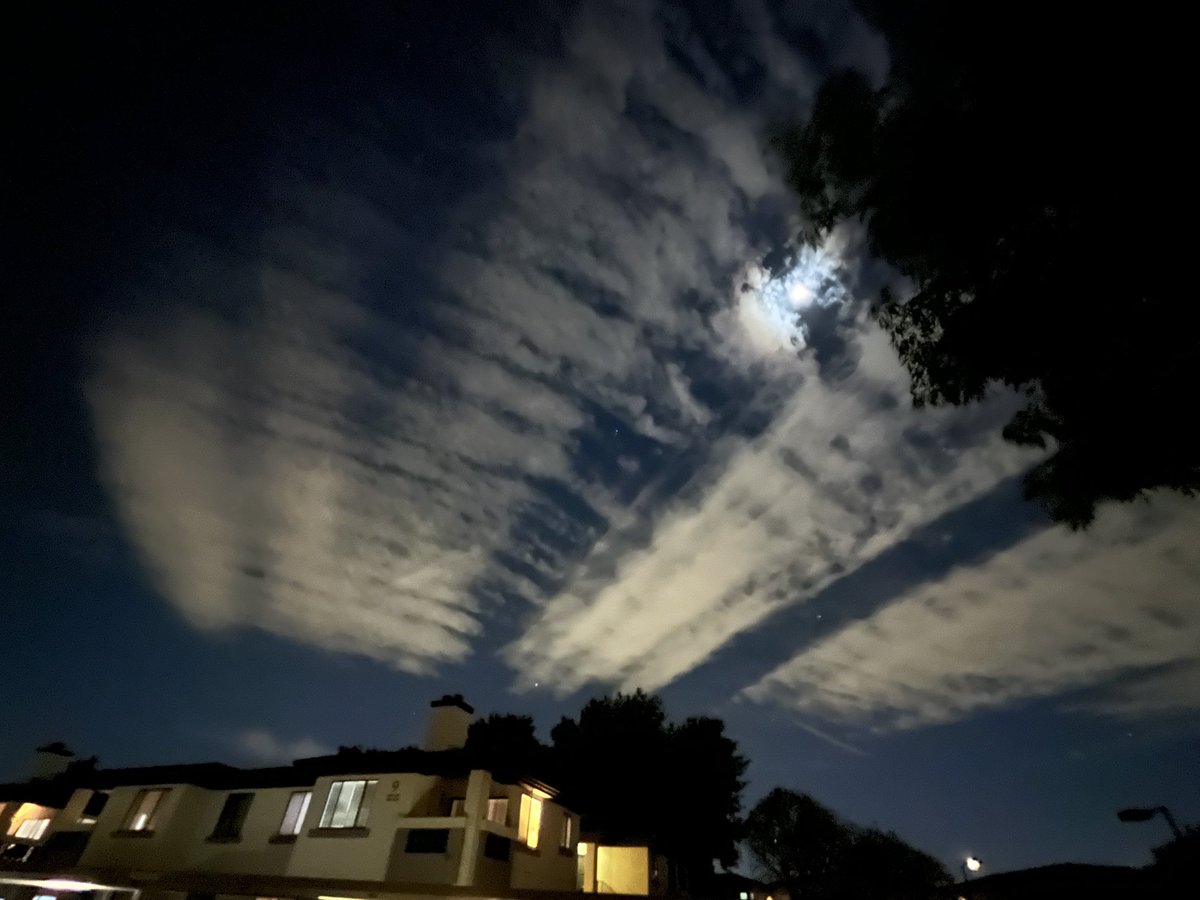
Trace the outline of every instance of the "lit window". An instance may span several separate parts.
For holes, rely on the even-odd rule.
[[[231,793],[226,799],[211,836],[214,840],[236,840],[240,838],[242,826],[255,794],[248,793]]]
[[[320,828],[342,828],[363,827],[366,823],[374,790],[377,784],[376,780],[356,780],[333,782],[320,822]]]
[[[124,826],[124,830],[133,831],[154,831],[158,812],[163,798],[168,791],[164,789],[144,789],[139,791],[134,800],[127,815]]]
[[[539,842],[543,800],[527,794],[521,794],[520,809],[518,829],[518,836],[530,849],[536,849]]]
[[[505,824],[507,820],[508,802],[508,798],[492,798],[488,800],[487,807],[486,819],[499,824]]]
[[[562,826],[560,837],[560,847],[564,849],[571,849],[574,837],[574,825],[573,818],[564,811]]]
[[[279,831],[280,835],[299,835],[309,807],[313,791],[296,791],[291,794]]]
[[[48,827],[50,822],[50,818],[28,818],[21,821],[13,833],[15,837],[20,838],[34,840],[40,840]]]

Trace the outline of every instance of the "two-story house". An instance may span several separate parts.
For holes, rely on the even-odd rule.
[[[87,891],[134,895],[137,900],[232,900],[246,898],[293,898],[307,900],[449,897],[519,898],[588,892],[646,895],[652,892],[657,861],[646,847],[617,847],[580,840],[579,815],[556,802],[556,790],[526,772],[499,770],[464,749],[472,708],[458,694],[433,701],[424,747],[389,751],[347,750],[274,768],[246,769],[215,763],[86,771],[70,779],[64,770],[0,790],[0,900],[48,900]]]

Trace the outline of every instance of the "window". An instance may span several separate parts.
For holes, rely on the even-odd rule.
[[[493,798],[488,800],[486,818],[490,821],[500,824],[505,824],[507,820],[508,804],[508,798]]]
[[[340,828],[363,827],[366,823],[371,801],[377,781],[373,780],[356,780],[333,782],[320,822],[320,828]]]
[[[518,828],[518,836],[530,849],[536,849],[539,841],[543,800],[527,794],[522,794],[520,804],[520,810]]]
[[[443,854],[447,851],[449,839],[449,829],[410,829],[407,834],[405,852],[412,854],[428,853],[433,854]]]
[[[309,807],[313,791],[296,791],[291,794],[279,830],[279,834],[295,836],[300,832]]]
[[[568,850],[572,848],[574,835],[574,823],[572,817],[564,811],[560,839],[560,847]]]
[[[499,824],[506,824],[507,820],[508,804],[508,798],[491,798],[487,800],[486,819]],[[460,798],[451,801],[451,816],[457,817],[465,816],[465,800]]]
[[[50,818],[28,818],[21,821],[13,833],[15,837],[33,840],[40,840],[44,834],[50,823]]]
[[[98,817],[105,807],[108,800],[108,793],[97,791],[90,796],[81,813],[79,820],[79,824],[95,824]]]
[[[243,824],[254,797],[253,793],[244,792],[228,794],[210,838],[214,840],[232,841],[240,839]]]
[[[166,789],[144,789],[139,791],[134,800],[127,815],[123,828],[128,831],[153,831],[156,823],[157,815],[161,802],[167,791]]]

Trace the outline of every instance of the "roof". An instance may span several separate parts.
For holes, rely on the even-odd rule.
[[[74,791],[79,785],[73,781],[69,782],[58,779],[34,779],[27,782],[0,784],[0,804],[10,802],[22,803],[27,802],[54,809],[62,809]]]
[[[1024,900],[1084,896],[1095,898],[1126,898],[1131,888],[1144,884],[1145,873],[1141,870],[1123,866],[1061,863],[1041,867],[993,874],[971,879],[970,886],[978,900],[1002,900],[1009,897]]]
[[[530,777],[529,772],[516,769],[507,762],[497,765],[484,754],[460,749],[432,751],[409,747],[396,750],[344,748],[333,754],[296,760],[289,766],[244,768],[213,761],[209,762],[102,769],[72,770],[50,779],[40,779],[0,786],[0,802],[15,801],[35,802],[60,809],[75,789],[82,788],[108,790],[123,786],[186,784],[216,790],[301,786],[311,785],[321,776],[385,773],[411,773],[444,777],[467,777],[472,769],[487,769],[501,783],[531,783],[553,793],[553,789]]]

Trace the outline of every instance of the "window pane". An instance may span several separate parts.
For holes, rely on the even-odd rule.
[[[227,839],[232,839],[240,837],[242,826],[253,799],[253,793],[231,793],[226,799],[214,828],[212,836],[216,838]]]
[[[486,818],[490,821],[503,824],[507,821],[508,798],[494,798],[488,800],[487,813]]]
[[[363,782],[356,781],[344,783],[334,818],[334,827],[349,827],[353,822],[355,813],[360,802],[363,788]]]
[[[541,799],[536,798],[531,798],[529,821],[529,832],[526,841],[527,845],[532,849],[536,849],[538,845],[539,841],[542,808],[543,804]]]
[[[343,787],[344,782],[334,782],[331,787],[323,813],[320,822],[320,827],[333,827],[334,818],[339,800]]]
[[[357,816],[353,819],[353,823],[358,827],[365,827],[371,807],[377,781],[372,780],[366,782],[361,792],[357,810]]]
[[[370,808],[370,803],[377,781],[358,781],[333,782],[320,825],[324,828],[345,828],[364,825]]]
[[[165,790],[143,790],[138,793],[131,807],[131,811],[126,824],[127,830],[140,831],[152,830],[155,823],[155,815],[161,799],[166,792]]]
[[[280,834],[289,835],[296,835],[300,833],[311,800],[312,792],[308,791],[293,792],[289,800],[280,829]]]

